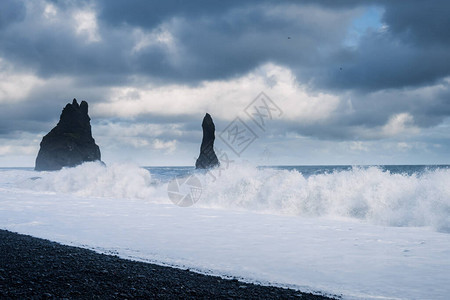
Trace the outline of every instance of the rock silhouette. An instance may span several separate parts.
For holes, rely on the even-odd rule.
[[[196,169],[207,169],[215,167],[220,165],[217,157],[214,151],[215,129],[215,126],[211,117],[207,112],[202,123],[203,132],[203,136],[201,145],[200,154],[196,162]]]
[[[59,170],[64,167],[72,167],[83,163],[84,162],[101,160],[100,148],[96,145],[91,132],[90,118],[88,114],[88,102],[82,101],[79,105],[76,99],[73,99],[73,102],[66,105],[62,112],[58,124],[48,134],[44,136],[40,144],[40,149],[36,159],[35,170],[42,171]]]

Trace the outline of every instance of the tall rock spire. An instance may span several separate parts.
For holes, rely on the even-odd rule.
[[[40,144],[40,149],[36,159],[35,170],[41,171],[46,170],[58,170],[64,167],[72,167],[87,161],[92,161],[101,160],[100,148],[96,145],[91,132],[90,118],[88,114],[88,102],[82,101],[79,105],[76,99],[73,99],[73,102],[66,105],[62,112],[58,124],[48,134],[44,136]]]
[[[207,112],[202,123],[203,133],[203,137],[200,150],[200,154],[196,162],[196,169],[207,169],[215,167],[220,165],[217,157],[214,151],[215,129],[215,126],[211,117]]]

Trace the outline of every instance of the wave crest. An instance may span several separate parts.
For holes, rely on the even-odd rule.
[[[293,215],[313,217],[341,217],[361,219],[375,224],[394,226],[432,226],[438,231],[450,233],[450,169],[437,169],[411,174],[394,174],[377,167],[360,168],[356,167],[349,170],[335,171],[331,173],[305,176],[297,170],[284,170],[233,164],[215,179],[207,173],[197,172],[193,173],[202,181],[202,196],[196,207],[242,210],[248,210],[264,213]],[[167,194],[167,182],[161,181],[156,174],[150,174],[149,170],[126,164],[113,164],[107,167],[97,163],[86,163],[78,167],[65,169],[57,172],[41,172],[39,180],[25,180],[21,185],[36,191],[67,193],[82,196],[122,198],[135,198],[157,203],[170,203]]]
[[[326,174],[313,175],[306,177],[297,170],[285,170],[261,169],[239,166],[234,166],[222,172],[221,176],[215,181],[211,178],[204,177],[205,185],[203,198],[199,205],[212,207],[253,210],[262,212],[306,216],[325,216],[348,217],[366,220],[376,224],[394,226],[432,226],[440,231],[450,232],[450,169],[439,169],[426,171],[420,174],[394,174],[377,167],[361,168],[355,167],[347,171],[337,171]]]
[[[63,168],[62,170],[54,172],[40,172],[38,179],[25,181],[25,187],[37,191],[41,191],[70,194],[81,196],[123,198],[132,198],[145,199],[152,198],[156,192],[156,188],[152,183],[152,175],[146,170],[130,164],[113,164],[106,166],[98,162],[88,162],[73,168]]]

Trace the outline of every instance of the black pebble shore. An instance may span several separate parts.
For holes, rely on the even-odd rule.
[[[50,241],[8,231],[0,230],[0,299],[119,299],[238,299],[332,299],[323,296],[300,292],[296,290],[245,283],[235,280],[223,279],[219,277],[203,275],[185,270],[122,259],[116,256],[101,254],[86,249],[58,244]]]

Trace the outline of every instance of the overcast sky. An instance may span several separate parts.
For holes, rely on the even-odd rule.
[[[238,156],[224,141],[230,135],[222,134],[223,140],[216,138],[216,146],[235,161],[246,160],[259,165],[364,164],[450,164],[450,1],[194,1],[100,0],[94,1],[22,0],[0,0],[0,166],[33,166],[42,137],[56,125],[63,107],[74,98],[88,101],[93,135],[106,163],[131,162],[140,165],[194,165],[200,149],[202,118],[207,111],[213,116],[218,137],[237,116],[256,136]],[[272,100],[267,103],[279,109],[260,127],[246,114],[257,102],[251,103],[262,91]]]

